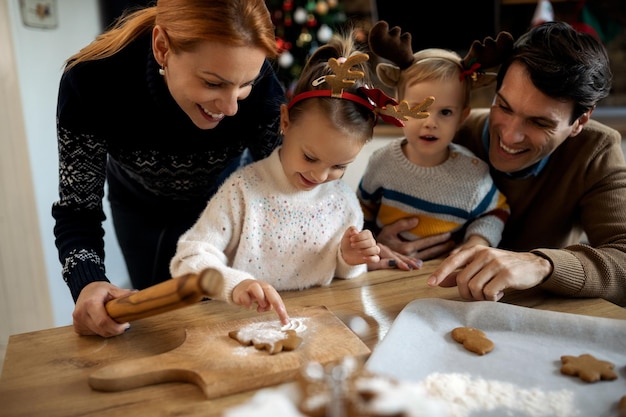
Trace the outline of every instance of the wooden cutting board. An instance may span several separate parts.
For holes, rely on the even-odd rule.
[[[265,350],[259,350],[252,346],[243,346],[237,341],[229,337],[228,333],[254,323],[277,319],[275,315],[267,315],[186,329],[186,337],[182,344],[170,351],[149,357],[124,361],[106,366],[94,372],[89,378],[89,384],[94,390],[109,391],[121,391],[166,382],[187,382],[197,384],[209,399],[274,385],[295,379],[303,365],[311,361],[324,364],[339,360],[346,356],[363,357],[369,354],[370,350],[347,326],[325,307],[319,306],[290,311],[290,319],[301,321],[307,327],[297,334],[304,340],[296,350],[270,354]]]

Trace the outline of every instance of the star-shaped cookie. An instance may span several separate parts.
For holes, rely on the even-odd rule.
[[[583,354],[577,357],[567,355],[561,356],[562,365],[560,369],[561,373],[566,375],[577,376],[583,381],[588,382],[596,382],[600,380],[614,380],[618,378],[617,374],[613,370],[614,368],[614,364],[608,361],[600,360],[589,354]]]

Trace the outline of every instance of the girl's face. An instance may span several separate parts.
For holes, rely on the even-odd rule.
[[[287,105],[281,105],[281,128],[283,132],[283,143],[280,153],[280,158],[283,169],[291,184],[298,189],[304,191],[311,190],[320,184],[336,180],[342,178],[348,165],[355,160],[365,142],[361,137],[348,134],[335,128],[328,119],[314,106],[308,106],[311,110],[302,115],[294,122],[290,121]]]
[[[175,53],[170,49],[167,34],[157,25],[153,31],[153,47],[155,58],[164,70],[164,78],[170,92],[175,101],[199,129],[213,129],[226,116],[233,116],[238,110],[238,101],[247,97],[250,93],[254,82],[258,76],[265,58],[263,50],[252,47],[233,47],[214,42],[204,42],[198,45],[194,51]]]
[[[444,162],[448,156],[448,146],[452,141],[456,132],[469,114],[470,108],[464,106],[464,94],[462,84],[457,80],[429,80],[412,85],[407,88],[404,99],[408,101],[411,108],[420,103],[428,96],[435,96],[435,101],[428,109],[429,117],[422,119],[409,118],[405,123],[403,130],[408,142],[404,148],[405,156],[414,163],[421,166],[435,166]]]

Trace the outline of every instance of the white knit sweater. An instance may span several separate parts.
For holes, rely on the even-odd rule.
[[[343,278],[353,278],[367,271],[366,265],[351,266],[346,264],[340,253],[340,242],[345,231],[353,224],[360,231],[363,226],[363,215],[354,191],[342,179],[322,184],[309,191],[300,191],[291,184],[285,175],[276,149],[269,157],[242,168],[229,177],[210,201],[194,226],[180,237],[175,255],[170,264],[170,270],[173,277],[198,272],[208,267],[218,269],[225,277],[225,290],[221,297],[216,298],[232,303],[232,289],[242,281],[249,278],[262,280],[274,286],[277,291],[297,290],[320,285],[328,285],[334,277]]]

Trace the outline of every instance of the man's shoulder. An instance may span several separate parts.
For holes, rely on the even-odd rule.
[[[623,155],[621,134],[616,130],[606,125],[590,119],[585,125],[579,134],[569,138],[560,144],[556,150],[551,154],[549,165],[556,168],[558,172],[562,173],[566,170],[572,174],[587,175],[592,171],[588,170],[590,165],[602,170],[611,169],[615,167],[612,163],[608,163],[608,161],[623,165]],[[605,162],[601,163],[596,162],[601,160]]]
[[[622,136],[619,131],[607,125],[593,119],[590,119],[584,126],[579,136],[586,139],[590,139],[607,140],[613,142],[617,142],[621,143],[622,139]]]
[[[569,138],[562,143],[559,148],[561,154],[569,154],[568,159],[575,155],[586,155],[591,158],[596,157],[598,154],[608,152],[622,152],[622,136],[617,130],[604,124],[594,120],[589,120],[578,135]]]

